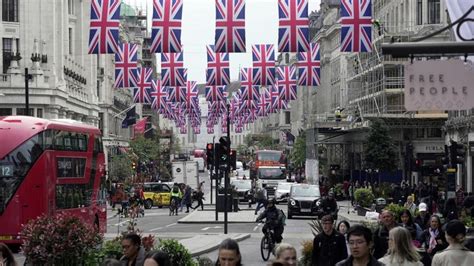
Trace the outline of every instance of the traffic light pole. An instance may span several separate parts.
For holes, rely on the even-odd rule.
[[[217,206],[218,196],[218,183],[219,174],[218,172],[219,164],[217,160],[217,154],[216,156],[217,151],[216,146],[217,146],[215,142],[214,142],[213,147],[214,164],[215,174],[215,179],[214,177],[215,185],[215,196],[216,200],[215,209],[215,221],[218,221],[218,210]],[[214,137],[213,140],[214,141]],[[212,194],[212,191],[211,192]]]
[[[213,192],[212,188],[213,182],[212,174],[213,172],[214,166],[212,163],[209,167],[209,171],[210,187],[210,204],[214,203],[213,202]],[[215,150],[214,145],[215,140],[215,136],[213,136],[213,157],[215,157],[214,154]],[[217,198],[216,196],[216,200],[217,202]]]
[[[231,104],[227,103],[227,137],[228,140],[227,145],[227,159],[227,166],[225,171],[224,186],[224,207],[224,234],[228,234],[228,210],[227,206],[228,202],[228,194],[229,180],[230,160],[231,145],[230,142],[230,105]]]

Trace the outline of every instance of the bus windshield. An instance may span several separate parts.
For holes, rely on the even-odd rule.
[[[282,169],[278,168],[259,168],[258,171],[258,178],[261,179],[285,179],[285,175]]]

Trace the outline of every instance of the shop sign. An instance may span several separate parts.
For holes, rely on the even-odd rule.
[[[436,61],[431,60],[427,61],[416,61],[405,65],[405,108],[409,111],[429,111],[452,110],[467,110],[474,107],[474,69],[472,64],[459,60],[452,60]]]

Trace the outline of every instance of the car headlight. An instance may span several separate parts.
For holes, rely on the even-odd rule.
[[[319,206],[321,205],[321,201],[319,200],[316,201],[316,206],[320,207]]]
[[[290,203],[293,207],[294,206],[296,205],[296,201],[292,199],[291,201],[290,199]]]

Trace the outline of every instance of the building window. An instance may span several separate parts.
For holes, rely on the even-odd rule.
[[[3,38],[3,73],[7,73],[7,71],[10,65],[12,58],[12,43],[13,39],[9,38]]]
[[[43,118],[43,109],[39,108],[37,110],[37,117],[39,118]]]
[[[424,128],[417,128],[416,131],[416,138],[424,138]]]
[[[291,122],[291,113],[289,112],[285,112],[285,124],[290,124]]]
[[[10,108],[0,108],[0,116],[7,116],[12,115],[12,109]]]
[[[422,8],[423,2],[422,0],[417,0],[416,12],[417,16],[417,25],[422,25],[423,23],[423,12]]]
[[[74,0],[68,0],[68,14],[70,15],[74,15],[75,11],[74,13]]]
[[[18,0],[3,0],[2,3],[2,19],[3,21],[14,22],[18,22]]]
[[[431,128],[427,129],[427,137],[430,138],[441,138],[442,136],[442,132],[440,128]]]
[[[440,22],[440,0],[428,0],[428,23],[431,24],[439,24]]]
[[[99,128],[103,133],[104,131],[104,114],[103,112],[99,112]]]
[[[73,32],[72,28],[69,28],[68,31],[68,41],[69,41],[68,45],[69,55],[72,55],[73,47]]]
[[[16,111],[16,115],[26,115],[25,108],[17,108]],[[33,108],[29,108],[29,116],[34,116],[34,110]]]

